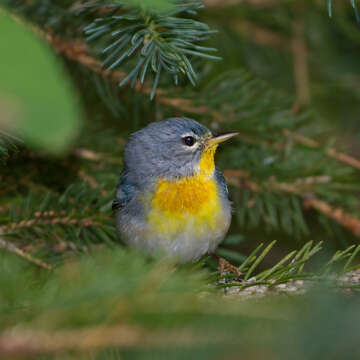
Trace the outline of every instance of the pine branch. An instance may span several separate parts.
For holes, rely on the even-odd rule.
[[[341,152],[339,152],[333,148],[326,149],[326,154],[331,157],[343,163],[353,167],[360,170],[360,160],[356,159],[356,158]],[[322,146],[319,143],[312,139],[306,137],[300,134],[296,134],[288,129],[283,129],[283,134],[289,137],[300,144],[314,148],[318,148]]]
[[[319,184],[325,184],[331,182],[331,178],[329,176],[307,177],[303,178],[299,178],[293,183],[278,182],[273,176],[266,182],[261,184],[254,179],[251,178],[251,175],[248,171],[238,170],[224,169],[224,175],[228,183],[232,185],[240,187],[249,189],[255,192],[258,192],[265,189],[266,191],[275,192],[282,192],[289,193],[297,195],[306,196],[310,196],[311,192],[313,191],[313,187]]]
[[[82,169],[81,168],[78,172],[79,177],[89,184],[89,186],[93,189],[98,189],[102,187],[100,185],[94,177],[87,173]],[[109,193],[104,189],[100,189],[100,194],[103,196],[105,196]]]
[[[4,162],[11,152],[16,152],[18,149],[17,145],[18,145],[22,142],[20,139],[13,136],[7,133],[6,133],[0,129],[0,161]]]
[[[114,164],[122,164],[122,159],[118,158],[112,156],[112,154],[107,154],[96,152],[92,150],[85,148],[78,148],[74,150],[74,155],[81,159],[83,159],[97,162],[98,161],[103,161]]]
[[[0,228],[3,233],[9,233],[27,228],[32,228],[38,226],[54,226],[58,224],[67,225],[73,225],[85,227],[93,226],[97,226],[100,224],[96,221],[94,221],[92,217],[86,218],[77,219],[72,217],[71,214],[65,217],[65,210],[63,210],[61,215],[56,214],[53,210],[45,211],[41,213],[37,211],[35,213],[35,218],[24,220],[17,222],[10,223]]]
[[[21,257],[32,263],[45,269],[50,270],[52,269],[52,266],[41,260],[37,258],[36,258],[28,253],[17,247],[15,245],[4,239],[1,236],[3,232],[1,228],[0,230],[0,247]]]
[[[280,292],[295,292],[303,294],[309,287],[308,282],[317,282],[330,283],[335,287],[343,288],[348,285],[351,288],[355,287],[360,289],[360,281],[354,283],[352,276],[357,274],[357,270],[360,266],[350,267],[351,264],[360,251],[360,245],[353,245],[342,251],[338,250],[330,259],[326,264],[316,271],[310,273],[305,271],[304,268],[321,249],[321,243],[314,245],[312,241],[308,242],[299,250],[292,251],[281,259],[280,261],[270,268],[255,274],[253,273],[257,267],[274,246],[277,241],[273,241],[262,251],[263,244],[260,244],[241,264],[238,269],[243,275],[238,279],[232,274],[219,278],[219,286],[232,294],[238,294],[245,297],[261,295],[262,297],[267,291]],[[341,270],[333,268],[344,262]],[[345,276],[342,274],[349,274]]]
[[[46,38],[54,47],[55,51],[63,55],[70,60],[75,61],[101,76],[106,78],[113,82],[118,83],[124,80],[127,76],[127,74],[118,70],[105,70],[103,69],[100,61],[89,55],[87,47],[84,41],[80,39],[72,40],[63,40],[58,36],[47,33]],[[185,112],[204,115],[208,113],[210,109],[205,106],[193,106],[191,100],[187,99],[167,97],[167,90],[157,88],[156,93],[156,102],[178,109]],[[146,83],[141,84],[140,81],[135,81],[134,90],[144,95],[150,95],[153,89]],[[213,110],[212,115],[219,120],[223,117],[218,113]]]
[[[250,173],[239,170],[225,170],[224,173],[226,179],[229,184],[242,188],[250,190],[255,193],[262,191],[278,193],[288,193],[300,196],[305,209],[313,209],[333,220],[345,228],[352,232],[355,237],[360,237],[360,219],[338,207],[334,208],[325,201],[317,199],[313,193],[316,186],[320,184],[329,183],[332,179],[327,176],[300,178],[293,183],[284,183],[278,182],[273,178],[266,182],[261,183],[252,179]],[[247,205],[252,207],[251,203]]]
[[[164,12],[154,12],[147,8],[135,7],[127,8],[125,3],[118,1],[109,5],[113,11],[111,15],[97,18],[85,28],[85,33],[89,42],[95,39],[102,39],[106,44],[102,51],[106,56],[101,66],[110,70],[118,67],[136,55],[136,65],[124,79],[118,84],[122,86],[129,82],[134,87],[138,79],[142,84],[149,70],[156,74],[150,95],[152,100],[155,95],[156,90],[162,72],[167,72],[173,77],[174,83],[178,84],[180,75],[184,74],[194,86],[196,81],[196,74],[190,60],[192,56],[216,60],[220,58],[207,53],[216,51],[216,49],[197,45],[198,42],[205,40],[213,33],[206,25],[190,18],[180,18],[179,14],[195,14],[202,6],[201,1],[186,2],[181,0],[177,0],[171,10]],[[88,6],[92,8],[98,6],[102,7],[107,4],[102,1]]]
[[[305,198],[304,203],[305,208],[310,208],[314,209],[335,221],[346,228],[353,233],[355,237],[360,237],[360,220],[351,214],[347,213],[342,209],[338,207],[333,207],[324,201],[318,199],[314,197]]]
[[[10,208],[8,217],[2,217],[0,224],[0,230],[2,235],[10,239],[12,244],[23,251],[22,247],[35,242],[38,246],[32,250],[41,251],[51,258],[54,254],[61,255],[68,251],[87,252],[96,244],[105,244],[112,247],[118,239],[113,223],[113,218],[108,214],[106,209],[110,209],[112,194],[103,191],[102,187],[91,188],[83,185],[72,185],[62,194],[49,193],[39,201],[30,195],[21,202]]]

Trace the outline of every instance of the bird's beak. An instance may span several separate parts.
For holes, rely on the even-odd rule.
[[[230,132],[226,133],[223,133],[206,140],[206,145],[209,147],[215,145],[216,145],[229,139],[239,134],[238,132]]]

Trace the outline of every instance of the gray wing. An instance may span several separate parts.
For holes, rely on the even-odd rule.
[[[123,208],[129,203],[133,196],[134,192],[134,186],[130,184],[126,181],[126,175],[125,171],[123,171],[120,176],[120,177],[116,192],[115,197],[112,204],[112,209],[115,211]]]
[[[224,177],[221,171],[217,168],[215,170],[215,177],[218,184],[223,193],[225,198],[229,198],[229,194],[226,182]]]

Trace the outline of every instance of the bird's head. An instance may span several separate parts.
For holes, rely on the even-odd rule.
[[[146,181],[146,179],[160,177],[166,179],[173,179],[187,177],[195,175],[211,176],[215,170],[214,157],[217,146],[222,142],[228,140],[239,133],[233,132],[217,135],[213,135],[209,129],[194,120],[186,118],[170,118],[160,122],[153,122],[143,129],[132,134],[128,143],[125,149],[125,165],[129,175],[134,175],[136,181]]]

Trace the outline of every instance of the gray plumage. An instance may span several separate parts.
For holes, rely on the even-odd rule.
[[[116,223],[120,238],[126,243],[150,254],[161,252],[166,256],[174,258],[181,263],[198,260],[202,256],[207,253],[213,252],[224,237],[230,224],[231,214],[231,207],[225,180],[221,172],[217,169],[209,175],[216,184],[217,192],[221,205],[220,214],[214,214],[214,220],[218,226],[214,229],[205,225],[195,225],[196,220],[192,214],[185,214],[187,220],[182,229],[175,234],[169,230],[169,234],[157,233],[151,227],[148,220],[151,202],[158,180],[162,179],[173,182],[195,175],[199,169],[199,164],[204,148],[205,140],[213,137],[210,131],[204,126],[193,120],[185,118],[171,118],[164,121],[151,123],[143,129],[132,134],[125,148],[124,161],[124,167],[121,173],[112,208],[116,211]],[[195,139],[195,144],[191,146],[184,144],[185,137]],[[162,226],[166,229],[167,224],[164,216],[164,222]]]

